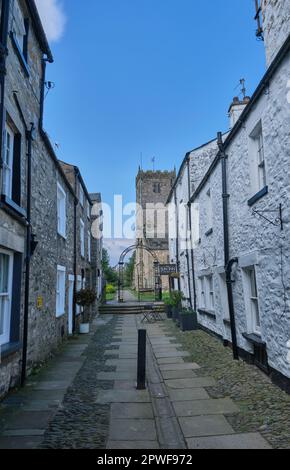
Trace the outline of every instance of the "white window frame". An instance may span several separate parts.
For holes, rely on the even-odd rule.
[[[214,278],[212,274],[207,276],[206,277],[206,294],[207,292],[206,299],[207,297],[206,306],[208,310],[213,311],[215,310],[215,299],[214,282]]]
[[[14,150],[14,144],[15,134],[12,128],[6,123],[5,128],[4,147],[4,151],[3,156],[4,154],[3,169],[3,194],[10,199],[12,199],[13,170]],[[8,146],[8,139],[9,141],[9,149]]]
[[[84,190],[81,183],[79,185],[79,201],[82,207],[84,208]]]
[[[87,217],[90,221],[91,217],[91,206],[88,200],[87,203]]]
[[[205,309],[206,307],[206,299],[205,282],[205,277],[200,277],[199,282],[200,280],[200,307],[201,309]]]
[[[14,257],[13,253],[6,250],[0,249],[0,254],[7,256],[9,261],[8,264],[8,284],[7,282],[8,291],[6,292],[0,293],[0,306],[4,309],[3,320],[3,334],[0,333],[0,346],[2,346],[10,343],[11,319],[12,294],[13,273]]]
[[[253,333],[261,337],[261,320],[259,304],[258,291],[257,281],[256,270],[255,266],[250,266],[243,269],[244,293],[244,297],[247,316],[247,321],[249,333]]]
[[[58,234],[61,236],[66,239],[66,223],[67,219],[66,214],[66,204],[67,198],[66,193],[62,186],[58,182],[57,185],[57,214]]]
[[[25,19],[19,4],[18,0],[14,3],[14,11],[13,30],[14,36],[19,48],[23,54],[24,51],[24,41],[27,34],[27,33],[25,25]]]
[[[88,261],[91,262],[91,234],[89,229],[88,232]]]
[[[81,251],[81,255],[84,259],[85,255],[85,225],[83,220],[81,218],[80,223],[80,239]]]
[[[219,292],[223,313],[222,311],[223,320],[231,321],[230,320],[230,316],[228,298],[227,286],[226,277],[226,273],[221,273],[218,275],[219,287]]]
[[[57,268],[57,272],[56,293],[56,317],[58,318],[64,315],[65,315],[66,293],[66,268],[58,265]]]
[[[251,172],[252,184],[254,193],[257,193],[263,189],[267,186],[267,177],[265,157],[264,150],[264,140],[262,122],[260,121],[255,127],[250,136],[250,142],[249,147],[251,168]]]
[[[78,292],[83,289],[82,277],[81,276],[77,276],[77,289],[76,287],[77,292]],[[77,305],[76,312],[77,315],[80,315],[82,313],[82,309],[80,305]]]
[[[207,222],[206,230],[207,232],[213,228],[213,214],[212,199],[212,195],[211,188],[208,188],[206,192],[206,224]]]

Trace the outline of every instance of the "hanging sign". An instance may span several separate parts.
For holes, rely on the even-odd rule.
[[[159,267],[159,271],[161,276],[176,274],[177,274],[177,268],[176,264],[168,264],[166,265],[160,265]]]

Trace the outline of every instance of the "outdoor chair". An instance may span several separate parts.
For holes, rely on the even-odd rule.
[[[141,321],[141,323],[145,323],[146,320],[149,323],[151,323],[159,321],[163,321],[162,315],[156,309],[154,304],[148,304],[150,305],[145,305],[143,308],[143,317]]]

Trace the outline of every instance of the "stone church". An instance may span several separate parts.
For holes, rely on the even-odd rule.
[[[155,290],[155,284],[154,261],[158,261],[161,264],[169,264],[168,229],[168,217],[166,203],[169,194],[176,177],[175,171],[144,171],[140,169],[136,179],[137,223],[137,240],[144,248],[137,248],[136,254],[134,280],[136,290]],[[168,277],[161,277],[162,291],[167,291],[169,287]]]

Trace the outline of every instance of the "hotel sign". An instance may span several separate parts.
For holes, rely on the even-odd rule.
[[[159,271],[161,276],[165,276],[173,275],[177,274],[177,268],[176,264],[169,264],[165,265],[160,265],[159,267]]]

